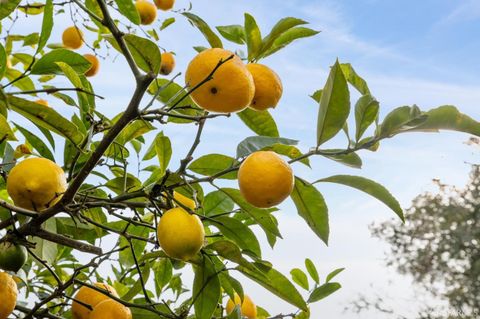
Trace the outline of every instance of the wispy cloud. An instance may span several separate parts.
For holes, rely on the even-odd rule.
[[[467,0],[461,2],[454,10],[439,22],[439,25],[442,25],[466,21],[470,21],[480,19],[480,1],[476,0]]]

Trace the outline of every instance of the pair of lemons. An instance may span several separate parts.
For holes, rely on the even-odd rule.
[[[86,286],[82,286],[74,297],[74,301],[72,304],[72,314],[74,319],[109,319],[113,318],[118,319],[131,319],[132,315],[130,309],[122,304],[111,298],[109,296],[91,288]],[[94,283],[95,286],[113,296],[118,298],[118,295],[115,289],[111,286],[105,283]],[[87,308],[86,305],[89,305],[92,309]]]
[[[271,69],[263,64],[253,63],[244,64],[240,57],[227,50],[219,48],[212,48],[201,52],[189,63],[185,76],[185,80],[188,86],[192,89],[191,96],[198,105],[208,111],[224,113],[237,112],[242,110],[249,106],[256,110],[264,110],[275,107],[281,98],[283,91],[282,83],[278,75]],[[226,61],[220,66],[216,70],[208,81],[201,85],[218,65],[220,61]]]
[[[176,0],[154,0],[155,5],[147,0],[137,0],[135,4],[137,10],[140,16],[141,24],[146,25],[152,24],[156,20],[157,14],[157,8],[166,11],[172,9]]]

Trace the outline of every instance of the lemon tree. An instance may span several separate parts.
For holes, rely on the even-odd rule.
[[[383,141],[408,132],[455,130],[480,137],[480,123],[448,104],[424,111],[415,105],[399,107],[381,117],[379,103],[365,80],[345,61],[333,61],[326,82],[311,94],[310,106],[319,109],[316,125],[311,128],[315,143],[304,149],[285,132],[280,133],[270,109],[277,107],[285,88],[267,58],[298,40],[318,35],[304,20],[290,16],[280,20],[269,30],[261,30],[254,16],[246,12],[241,22],[213,27],[216,21],[206,21],[195,14],[195,6],[177,7],[173,0],[146,0],[28,1],[0,1],[0,269],[0,297],[0,318],[19,316],[27,318],[199,318],[310,318],[310,305],[324,299],[342,287],[336,278],[343,267],[321,275],[310,258],[300,262],[289,274],[282,273],[262,255],[261,244],[264,240],[273,248],[282,237],[277,216],[283,213],[277,205],[292,200],[300,218],[323,243],[327,244],[330,236],[328,207],[316,184],[333,183],[365,192],[387,205],[403,222],[405,216],[397,200],[384,186],[365,177],[322,172],[322,179],[306,181],[297,167],[311,167],[319,156],[354,168],[363,166],[359,151],[381,152]],[[199,144],[206,143],[203,133],[205,125],[218,125],[238,118],[252,133],[238,144],[236,154],[226,154],[222,148],[211,154],[198,155]],[[190,43],[197,54],[183,70],[174,61],[186,52],[171,52],[162,34],[176,34],[179,21],[188,21],[204,39],[202,44]],[[278,314],[274,306],[247,297],[246,283],[252,281],[291,305],[290,314]],[[131,83],[131,98],[120,103],[101,97],[103,84],[121,82]],[[130,80],[103,78],[101,63],[111,59],[117,68],[129,69]],[[164,128],[173,127],[197,129],[189,143],[173,143]],[[32,33],[22,34],[17,31],[20,25],[28,24]],[[105,110],[108,103],[117,113],[113,116]]]

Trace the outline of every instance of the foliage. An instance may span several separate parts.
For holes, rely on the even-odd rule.
[[[350,64],[335,62],[323,87],[312,95],[312,104],[318,104],[317,144],[305,152],[296,147],[297,141],[282,136],[272,115],[267,111],[244,110],[237,115],[253,133],[238,145],[236,154],[215,153],[196,156],[195,151],[200,143],[203,127],[228,114],[208,114],[189,97],[193,89],[187,89],[174,77],[167,79],[159,77],[161,54],[158,32],[173,32],[177,20],[186,19],[205,36],[206,46],[221,47],[232,45],[246,62],[256,62],[280,51],[295,40],[312,36],[319,32],[305,26],[307,22],[293,17],[281,18],[264,37],[253,16],[246,12],[244,23],[212,28],[188,8],[141,30],[132,0],[105,1],[99,0],[53,2],[48,0],[44,3],[9,1],[0,7],[1,38],[0,47],[0,198],[0,228],[2,239],[27,246],[30,258],[17,275],[21,279],[22,296],[16,310],[30,317],[70,317],[70,301],[80,287],[99,281],[112,283],[121,298],[116,300],[131,308],[134,318],[218,318],[224,315],[222,300],[225,296],[244,295],[242,284],[235,278],[238,274],[250,279],[293,306],[291,317],[309,318],[309,304],[322,300],[340,288],[340,283],[331,281],[343,268],[333,270],[323,283],[315,266],[308,258],[305,262],[306,272],[298,267],[291,271],[292,281],[261,256],[258,234],[251,229],[258,225],[272,247],[281,236],[276,216],[278,208],[261,209],[248,204],[238,189],[223,187],[223,179],[236,180],[239,166],[247,155],[258,150],[271,150],[288,158],[290,164],[300,163],[309,166],[311,157],[321,156],[351,167],[361,167],[360,150],[377,151],[382,140],[405,132],[447,129],[480,135],[480,124],[452,106],[444,106],[425,112],[414,105],[396,108],[380,121],[379,106],[365,80],[358,75]],[[56,26],[53,17],[64,14],[93,40],[88,47],[110,58],[113,49],[124,57],[115,63],[130,69],[135,82],[134,93],[115,117],[107,117],[97,103],[101,98],[85,75],[91,64],[82,56],[51,41],[50,36]],[[4,188],[8,174],[18,158],[29,154],[14,153],[19,144],[25,144],[37,156],[53,159],[66,171],[69,185],[59,202],[41,213],[14,206]],[[155,230],[163,212],[179,204],[174,197],[174,191],[193,200],[198,208],[192,212],[200,217],[208,235],[201,253],[188,262],[171,259],[159,248]],[[291,196],[300,216],[320,239],[327,244],[330,233],[327,203],[315,185],[298,176]],[[340,175],[322,178],[317,182],[332,182],[360,189],[383,202],[402,218],[403,214],[397,201],[384,187],[364,177]],[[178,163],[172,163],[172,153],[181,150],[162,132],[165,125],[189,125],[197,127],[197,132],[184,158]],[[29,34],[14,34],[16,23],[30,20],[32,15],[42,15],[42,24],[31,29],[40,31]],[[33,101],[43,94],[50,94],[57,104],[71,106],[70,112],[65,113]],[[185,286],[183,272],[192,272],[195,278],[192,287]],[[361,96],[355,104],[351,104],[350,89],[356,89]],[[355,124],[354,139],[350,138],[347,122],[351,117]],[[136,157],[141,159],[139,171],[128,163]],[[22,127],[16,119],[26,119],[33,124]],[[348,146],[331,148],[323,146],[326,142]],[[117,242],[112,250],[101,246],[112,241]],[[262,307],[258,307],[259,316],[271,316]],[[194,49],[201,52],[205,47],[197,45]],[[78,252],[87,253],[90,261]],[[343,137],[346,132],[347,141],[339,142]]]

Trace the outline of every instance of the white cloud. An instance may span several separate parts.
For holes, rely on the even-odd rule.
[[[446,17],[439,21],[438,25],[443,25],[461,22],[475,20],[480,18],[480,2],[477,0],[466,0],[464,1],[460,1],[461,3],[449,14]]]

